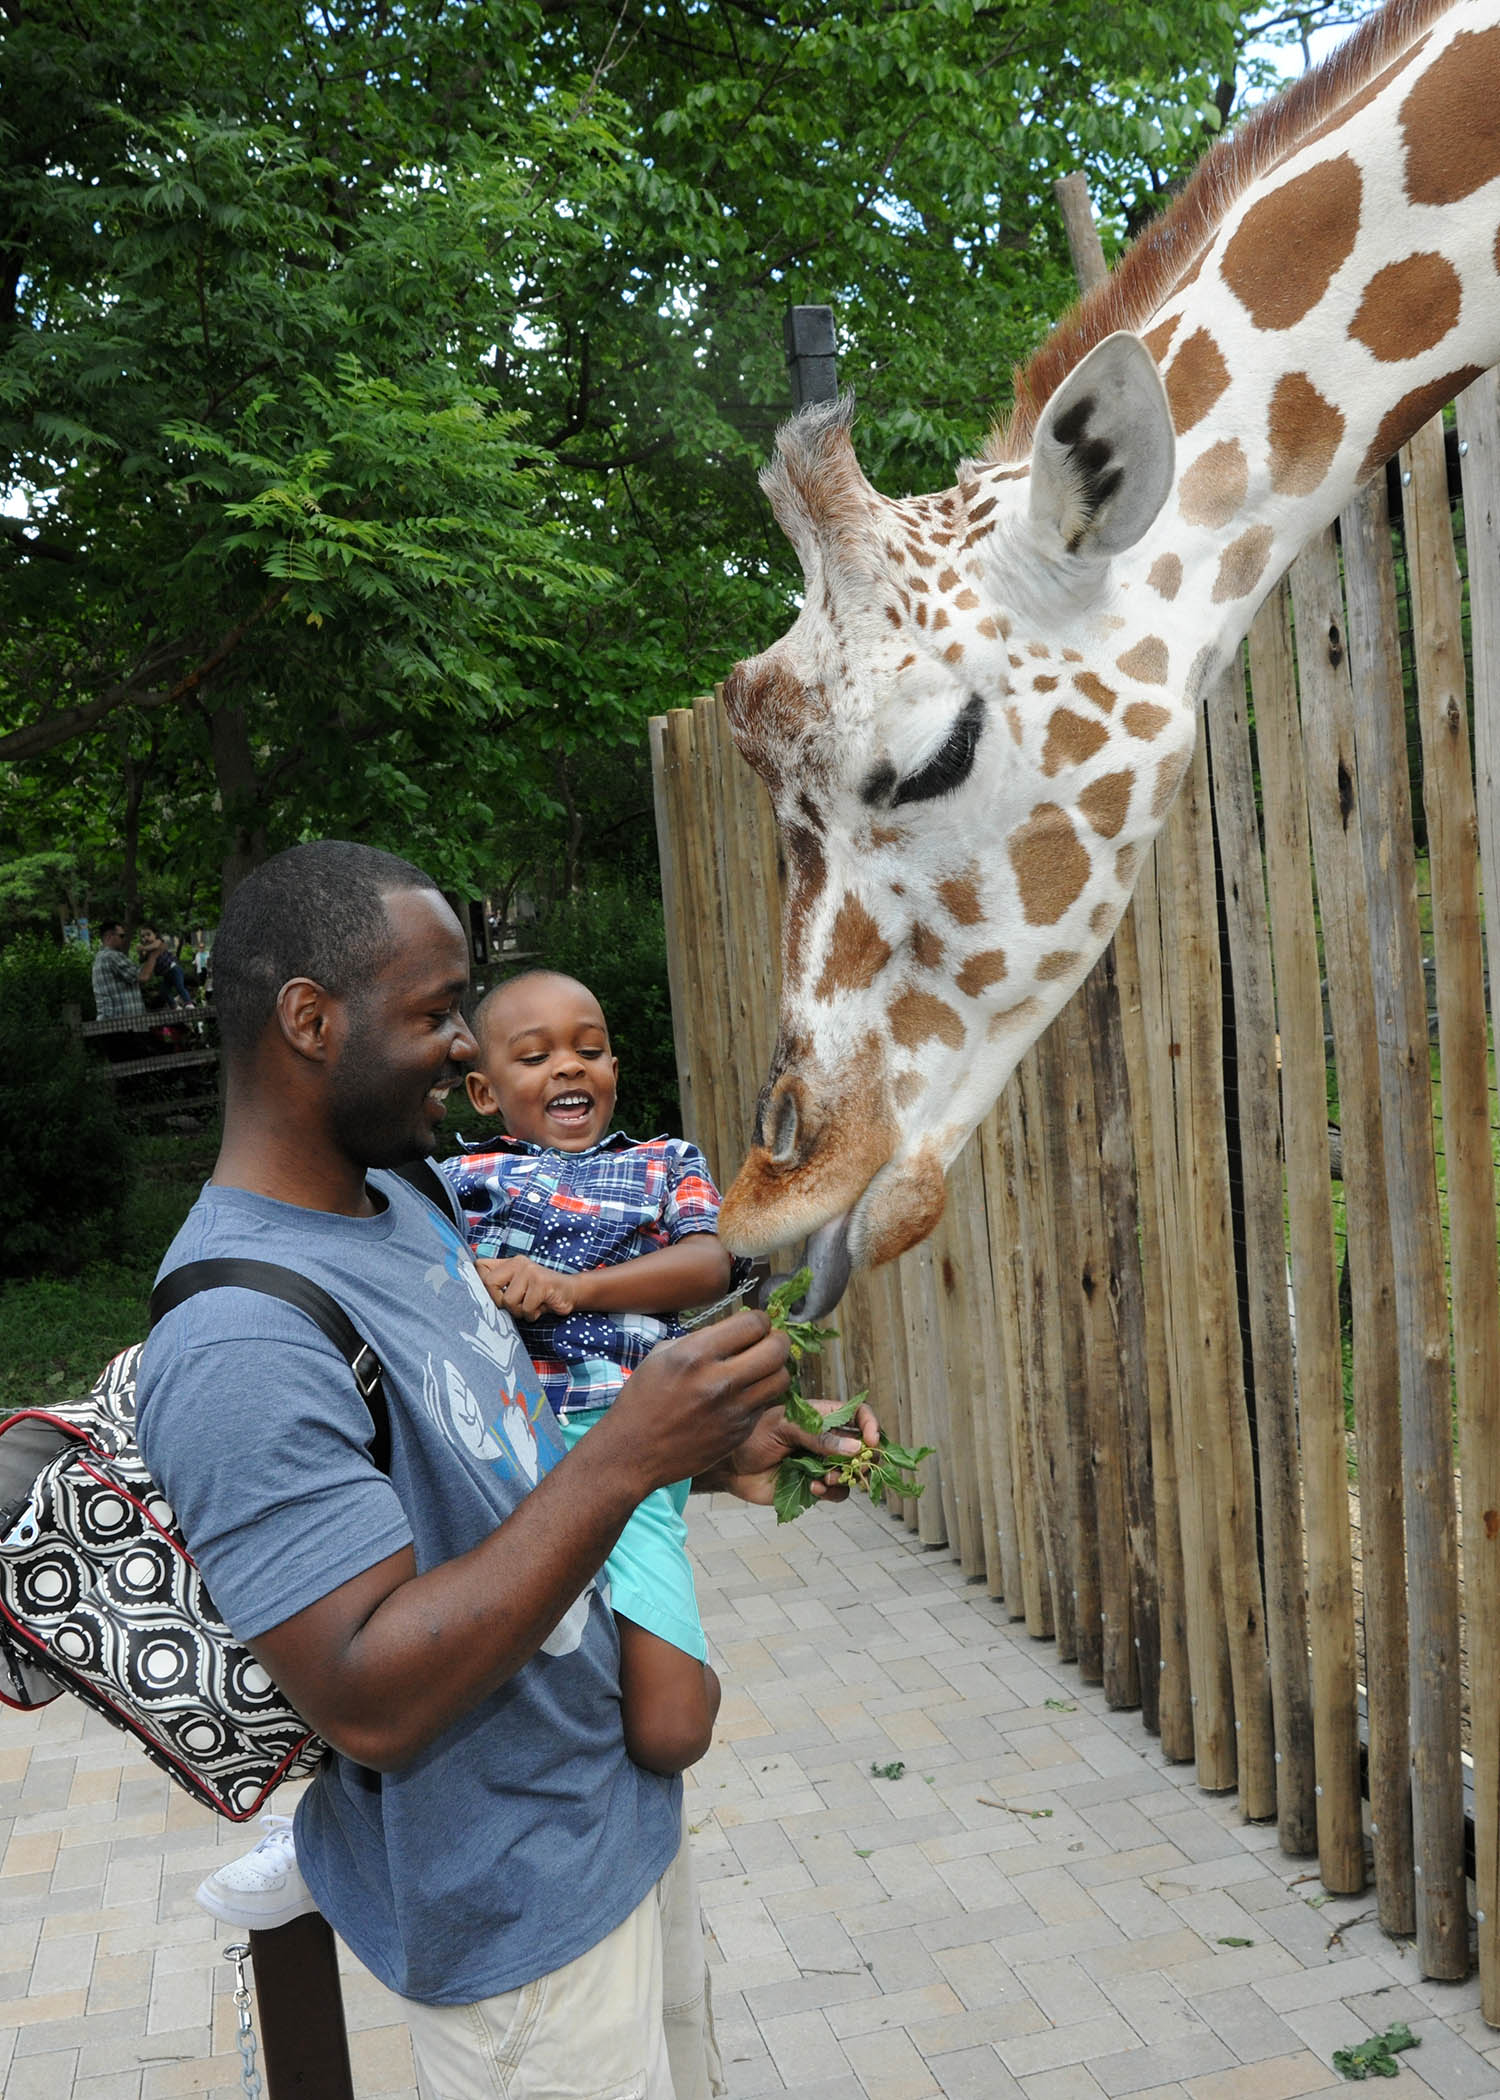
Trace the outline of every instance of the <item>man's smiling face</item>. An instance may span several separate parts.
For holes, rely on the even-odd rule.
[[[482,1114],[500,1118],[508,1134],[549,1149],[580,1153],[598,1142],[608,1131],[615,1104],[618,1063],[612,1053],[605,1019],[595,997],[574,979],[550,973],[533,973],[501,987],[485,1001],[479,1017],[480,1057],[466,1081],[473,1106]]]

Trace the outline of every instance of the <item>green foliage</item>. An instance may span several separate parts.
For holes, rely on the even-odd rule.
[[[1349,2048],[1335,2051],[1332,2058],[1333,2067],[1347,2080],[1362,2081],[1372,2076],[1387,2078],[1398,2077],[1401,2068],[1395,2054],[1419,2046],[1420,2039],[1413,2034],[1406,2023],[1396,2021],[1385,2031]]]
[[[843,1459],[804,1452],[787,1455],[778,1469],[772,1497],[778,1523],[792,1521],[812,1505],[814,1484],[832,1479],[843,1486],[860,1488],[877,1505],[890,1493],[914,1499],[924,1491],[915,1477],[915,1467],[932,1454],[932,1447],[909,1449],[882,1437],[877,1447],[862,1444],[856,1453]],[[825,1341],[836,1338],[838,1330],[795,1319],[792,1308],[805,1297],[812,1278],[806,1267],[772,1290],[766,1306],[773,1325],[788,1335],[791,1381],[784,1403],[789,1421],[814,1436],[850,1426],[867,1397],[862,1391],[840,1407],[826,1411],[809,1403],[801,1394],[797,1368],[807,1356],[819,1354]]]
[[[213,1138],[141,1137],[131,1143],[129,1190],[107,1249],[74,1276],[43,1275],[0,1283],[0,1414],[50,1399],[76,1397],[86,1391],[110,1357],[145,1334],[149,1293],[158,1264],[213,1164]]]
[[[1112,242],[1197,155],[1235,99],[1239,0],[1181,0],[1173,9],[1100,9],[1076,0],[843,0],[824,9],[518,0],[506,7],[354,0],[334,12],[231,0],[11,0],[0,81],[0,169],[10,213],[0,292],[0,458],[29,515],[0,518],[0,856],[19,862],[67,847],[54,898],[218,918],[217,892],[267,849],[334,832],[411,853],[448,884],[478,893],[517,881],[545,896],[609,869],[629,842],[601,758],[640,748],[646,714],[691,697],[785,626],[799,579],[754,481],[787,400],[779,315],[796,298],[835,303],[844,380],[861,395],[859,445],[871,476],[892,488],[940,485],[1008,398],[1009,374],[1072,296],[1052,177],[1085,165]],[[1346,9],[1324,0],[1297,27]]]
[[[111,1245],[131,1182],[125,1139],[109,1088],[64,1017],[65,1004],[84,1005],[88,990],[88,959],[81,951],[22,936],[0,951],[0,1276],[72,1271]]]

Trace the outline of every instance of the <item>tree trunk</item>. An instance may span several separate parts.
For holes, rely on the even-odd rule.
[[[266,858],[267,848],[261,789],[242,707],[228,704],[215,707],[208,717],[212,763],[224,819],[225,839],[222,864],[223,900]]]

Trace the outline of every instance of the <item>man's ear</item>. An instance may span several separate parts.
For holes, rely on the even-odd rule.
[[[501,1105],[487,1075],[478,1069],[471,1068],[465,1075],[465,1088],[472,1106],[478,1114],[490,1119],[501,1119],[503,1115]]]
[[[1059,552],[1104,560],[1135,544],[1151,526],[1171,490],[1175,472],[1175,438],[1164,388],[1155,364],[1139,337],[1119,332],[1097,345],[1074,369],[1045,406],[1033,444],[1030,484],[1030,517],[1040,540],[1060,543]]]
[[[327,1062],[334,1034],[332,1009],[337,1003],[323,986],[308,978],[294,978],[284,983],[277,995],[276,1018],[284,1039],[297,1053],[314,1061]]]

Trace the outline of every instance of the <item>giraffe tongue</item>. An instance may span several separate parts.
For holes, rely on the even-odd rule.
[[[849,1215],[847,1211],[816,1230],[808,1239],[804,1259],[812,1274],[812,1282],[797,1315],[804,1320],[818,1320],[827,1316],[839,1302],[848,1284],[851,1266],[848,1244]]]

